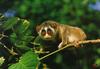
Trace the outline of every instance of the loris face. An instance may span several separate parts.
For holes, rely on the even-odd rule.
[[[41,38],[45,40],[53,40],[55,38],[57,31],[57,27],[56,23],[49,21],[45,21],[47,22],[44,22],[40,25],[36,27],[36,30]]]

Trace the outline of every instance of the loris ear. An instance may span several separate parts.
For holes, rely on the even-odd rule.
[[[39,32],[41,28],[41,26],[39,25],[36,26],[36,31]]]
[[[52,26],[55,30],[56,29],[58,24],[54,22],[54,23],[51,24],[51,28]]]

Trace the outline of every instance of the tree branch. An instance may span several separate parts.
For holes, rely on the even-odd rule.
[[[41,60],[42,60],[58,52],[62,50],[71,46],[75,46],[75,43],[70,43],[72,44],[67,44],[67,45],[57,50],[46,55],[38,59]],[[100,39],[95,39],[97,40],[89,40],[81,41],[77,42],[78,45],[82,44],[93,43],[100,43]]]
[[[0,40],[2,40],[2,38],[7,37],[9,36],[4,35],[3,31],[1,34],[0,32]]]
[[[11,50],[7,47],[5,46],[7,45],[4,45],[4,44],[0,42],[1,46],[2,44],[6,50],[7,49],[10,54],[14,55],[18,55],[15,51],[14,53],[13,46]]]

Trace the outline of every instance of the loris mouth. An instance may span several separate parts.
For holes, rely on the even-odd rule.
[[[53,38],[44,38],[44,40],[53,40]]]
[[[50,38],[45,38],[45,40],[53,40]]]

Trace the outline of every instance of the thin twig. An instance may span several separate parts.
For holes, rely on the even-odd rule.
[[[13,46],[11,50],[7,47],[6,48],[6,44],[5,46],[4,44],[0,42],[0,44],[4,46],[4,48],[8,50],[10,54],[15,55],[19,55],[15,52],[14,51]]]
[[[0,40],[2,40],[2,38],[7,37],[9,36],[6,36],[3,32],[1,33],[0,34]]]
[[[42,60],[58,52],[62,50],[71,46],[75,46],[75,43],[70,43],[72,44],[69,44],[57,50],[46,55],[38,59],[41,60]],[[91,40],[79,41],[77,44],[79,45],[80,44],[93,43],[100,43],[100,39],[95,39],[97,40]]]

